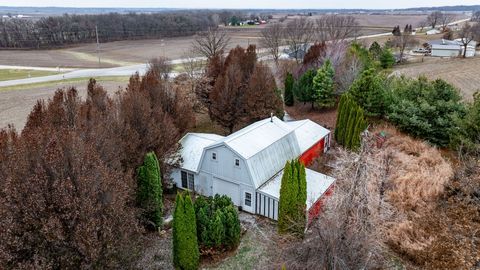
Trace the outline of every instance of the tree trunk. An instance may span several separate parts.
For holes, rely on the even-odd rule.
[[[463,58],[466,58],[467,46],[469,44],[464,44],[464,47]]]

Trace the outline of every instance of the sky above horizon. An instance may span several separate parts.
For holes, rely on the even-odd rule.
[[[84,0],[80,1],[64,0],[17,0],[13,1],[9,0],[0,0],[0,6],[20,6],[49,7],[53,6],[60,7],[115,7],[144,8],[212,8],[216,9],[227,8],[235,8],[246,9],[250,8],[257,9],[263,8],[286,9],[356,9],[360,8],[367,9],[390,9],[416,7],[445,6],[458,5],[471,5],[480,4],[478,0],[463,0],[459,1],[449,0],[398,0],[393,2],[389,1],[367,0],[314,1],[310,0],[245,0],[237,1],[215,0],[137,0],[133,1],[129,0]]]

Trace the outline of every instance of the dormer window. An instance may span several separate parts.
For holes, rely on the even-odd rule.
[[[212,160],[217,160],[217,154],[216,153],[212,153]]]
[[[239,167],[240,164],[239,159],[235,159],[235,166],[238,167]]]

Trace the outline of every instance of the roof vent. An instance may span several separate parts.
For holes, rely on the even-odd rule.
[[[271,121],[273,124],[273,112],[271,112],[270,118],[271,116]]]

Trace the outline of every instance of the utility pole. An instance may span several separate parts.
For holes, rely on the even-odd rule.
[[[95,26],[96,38],[97,47],[96,50],[97,50],[98,62],[99,67],[101,67],[100,51],[100,47],[98,33],[98,29],[97,25]]]

